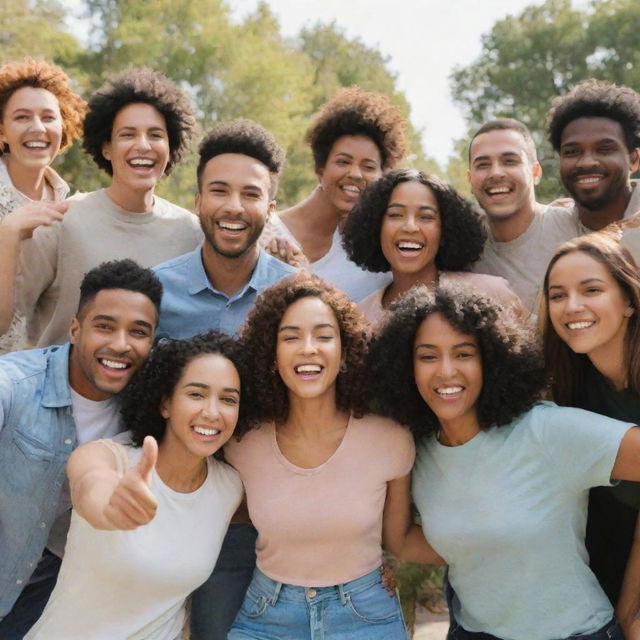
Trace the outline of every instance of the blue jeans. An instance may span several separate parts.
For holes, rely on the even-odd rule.
[[[214,570],[209,579],[192,594],[191,605],[191,640],[226,640],[228,632],[243,602],[247,588],[252,578],[256,561],[255,549],[257,534],[256,528],[249,524],[231,524],[226,535]]]
[[[613,619],[599,630],[589,634],[585,634],[573,635],[564,640],[624,640],[624,636],[620,627],[616,620]],[[478,632],[471,632],[467,631],[455,622],[455,628],[451,629],[448,637],[452,640],[501,640],[495,636],[486,633]]]
[[[228,636],[228,640],[407,640],[407,635],[398,598],[390,595],[383,586],[379,569],[352,581],[337,586],[309,588],[285,584],[272,580],[256,568],[254,575],[239,613]]]
[[[21,640],[40,617],[56,584],[61,562],[59,558],[45,549],[31,577],[10,611],[0,622],[0,640]]]

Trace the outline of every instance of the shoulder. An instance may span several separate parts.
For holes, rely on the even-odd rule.
[[[261,249],[261,254],[260,258],[261,262],[260,268],[264,276],[272,281],[271,284],[272,284],[283,278],[296,272],[297,269],[270,255]]]
[[[413,448],[413,436],[407,428],[391,419],[374,414],[366,414],[361,417],[351,416],[351,425],[356,428],[360,436],[367,439],[374,439],[382,444],[382,446],[393,444],[403,447],[409,445]]]
[[[154,214],[160,217],[171,219],[179,220],[189,224],[199,226],[199,219],[195,214],[159,196],[154,195]]]
[[[471,272],[445,272],[444,275],[448,281],[477,290],[479,290],[495,298],[501,302],[510,304],[519,299],[506,279],[500,276]]]
[[[153,267],[153,271],[161,280],[165,277],[186,271],[189,263],[193,256],[194,251],[189,252],[181,255],[161,263]],[[198,247],[195,251],[199,251]]]
[[[14,382],[22,380],[44,372],[46,370],[50,356],[61,348],[56,346],[39,349],[14,352],[0,356],[0,380],[10,380]]]
[[[208,472],[211,478],[214,479],[216,485],[223,483],[232,487],[238,492],[242,492],[243,488],[242,482],[238,473],[234,468],[225,462],[209,456],[207,463],[208,465]]]
[[[264,423],[255,428],[250,430],[238,441],[234,436],[228,441],[224,447],[225,458],[236,468],[244,461],[264,452],[270,449],[274,426],[272,423]]]

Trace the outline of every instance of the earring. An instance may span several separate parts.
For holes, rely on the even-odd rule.
[[[345,373],[348,369],[346,362],[342,362],[339,368],[340,373]]]

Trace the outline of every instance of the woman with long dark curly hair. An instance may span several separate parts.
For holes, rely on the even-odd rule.
[[[343,233],[343,244],[349,258],[360,267],[372,272],[393,272],[392,282],[372,293],[358,304],[369,321],[375,322],[389,305],[415,285],[422,284],[432,287],[449,282],[458,282],[491,295],[504,304],[514,306],[522,316],[526,315],[516,295],[510,288],[506,280],[495,276],[472,273],[468,270],[481,254],[487,233],[479,213],[449,185],[437,178],[416,170],[398,169],[390,172],[367,187],[348,217]]]
[[[360,381],[368,340],[365,320],[344,294],[319,278],[303,272],[268,288],[258,299],[241,335],[241,343],[252,360],[247,391],[256,405],[261,427],[248,432],[239,442],[229,442],[224,453],[239,472],[245,486],[249,515],[258,532],[257,567],[240,611],[228,636],[232,640],[323,637],[327,640],[403,640],[407,637],[398,600],[387,593],[381,581],[382,531],[388,524],[383,515],[385,502],[409,474],[414,458],[413,440],[405,428],[379,416],[362,415]]]
[[[213,569],[229,522],[242,497],[242,485],[237,473],[224,462],[212,458],[235,431],[247,429],[244,394],[240,404],[242,360],[236,341],[215,331],[185,340],[162,340],[124,392],[122,414],[129,431],[113,440],[99,440],[79,447],[70,458],[68,467],[74,510],[59,578],[47,607],[26,638],[104,639],[125,638],[180,638],[185,616],[185,598],[209,577]]]
[[[552,381],[552,397],[558,404],[582,408],[622,420],[640,424],[640,277],[636,263],[613,232],[588,234],[560,246],[551,260],[544,281],[544,304],[540,314],[544,338],[545,359]],[[640,484],[623,482],[613,487],[596,487],[590,491],[586,541],[590,566],[616,610],[628,640],[640,639],[640,621],[636,615],[640,605],[640,529],[637,524],[640,501]]]
[[[449,580],[455,592],[452,601],[453,624],[449,636],[455,640],[479,639],[548,640],[563,638],[598,640],[622,639],[609,601],[589,568],[584,544],[588,491],[593,486],[610,484],[613,479],[640,480],[640,430],[629,424],[578,409],[561,407],[540,400],[546,381],[541,351],[534,336],[489,298],[451,287],[432,292],[419,286],[398,302],[370,351],[368,369],[372,396],[381,412],[409,426],[417,439],[416,464],[413,473],[413,498],[421,516],[422,527],[409,527],[403,544],[391,537],[390,551],[404,560],[433,561],[439,554],[449,566]],[[408,525],[409,505],[401,505],[403,522]]]

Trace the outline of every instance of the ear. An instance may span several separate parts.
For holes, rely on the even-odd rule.
[[[268,207],[266,219],[268,221],[275,212],[276,210],[277,204],[275,199],[274,199],[269,202]]]
[[[532,165],[532,169],[533,179],[534,185],[538,185],[541,179],[542,175],[542,169],[541,164],[537,161]]]
[[[315,173],[318,180],[321,184],[323,176],[324,172],[324,167],[316,167],[315,169]]]
[[[0,149],[2,149],[7,142],[7,139],[4,132],[4,129],[0,123]]]
[[[635,310],[631,305],[627,306],[627,307],[624,312],[624,316],[628,318],[632,316],[634,314]]]
[[[471,174],[470,169],[467,169],[466,175],[468,183],[471,184]]]
[[[636,172],[640,167],[640,158],[638,149],[636,148],[629,154],[630,160],[630,169],[631,173]]]
[[[169,417],[170,413],[168,405],[169,405],[169,400],[165,397],[163,397],[160,403],[160,413],[163,418],[163,419],[167,420]]]
[[[201,200],[201,195],[199,191],[196,193],[194,207],[194,212],[198,217],[200,216]]]
[[[104,143],[103,141],[101,152],[102,150],[102,156],[106,159],[104,160],[110,161],[111,159],[111,142],[109,141],[105,141]]]
[[[80,330],[80,323],[76,316],[74,317],[71,322],[69,333],[70,344],[77,344],[78,335]]]

